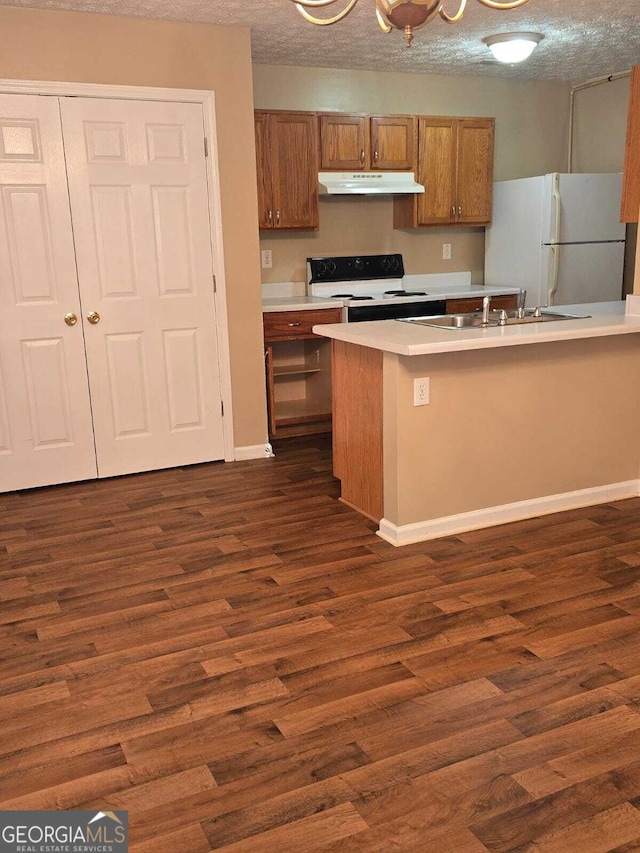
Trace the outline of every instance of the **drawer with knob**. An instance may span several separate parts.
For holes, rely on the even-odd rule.
[[[277,340],[287,340],[303,338],[316,337],[312,331],[313,325],[342,322],[342,310],[338,308],[325,309],[297,311],[269,312],[263,314],[264,338],[266,342]]]

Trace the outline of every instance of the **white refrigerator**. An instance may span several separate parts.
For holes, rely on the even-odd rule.
[[[485,284],[495,286],[516,286],[527,290],[526,307],[622,300],[626,225],[620,222],[622,174],[554,174],[494,183],[492,224],[486,231],[485,260]]]

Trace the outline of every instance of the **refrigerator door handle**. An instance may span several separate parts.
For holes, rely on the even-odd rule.
[[[550,266],[549,287],[547,295],[547,306],[552,306],[554,303],[554,297],[558,288],[559,276],[559,253],[560,247],[557,245],[550,245]]]
[[[552,190],[553,212],[554,219],[552,231],[551,242],[556,243],[560,242],[561,231],[560,227],[561,221],[561,200],[559,182],[560,184],[560,177],[559,173],[554,173],[552,181]]]

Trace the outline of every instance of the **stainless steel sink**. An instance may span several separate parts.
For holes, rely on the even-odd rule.
[[[428,325],[443,328],[458,329],[474,327],[479,327],[483,324],[481,314],[473,314],[456,314],[439,316],[416,318],[403,318],[403,321],[410,322],[414,322],[421,325]],[[490,320],[490,325],[498,325],[498,320]]]
[[[548,311],[541,311],[537,312],[532,309],[527,309],[522,315],[515,311],[491,311],[487,324],[483,325],[481,312],[421,317],[399,318],[399,322],[406,322],[421,325],[451,330],[460,329],[496,327],[503,326],[576,319],[584,319],[590,316]]]

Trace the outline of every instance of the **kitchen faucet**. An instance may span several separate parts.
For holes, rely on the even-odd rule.
[[[482,313],[481,326],[489,326],[489,314],[490,308],[491,296],[484,296],[482,303]]]
[[[517,303],[517,316],[522,319],[525,315],[525,309],[526,297],[527,293],[526,289],[520,289],[518,296]]]

